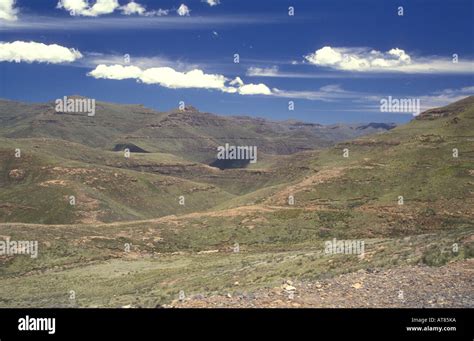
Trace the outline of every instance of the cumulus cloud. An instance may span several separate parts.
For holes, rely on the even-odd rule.
[[[176,11],[179,16],[189,16],[190,14],[190,9],[185,4],[181,4],[177,10]]]
[[[133,0],[122,6],[120,6],[118,0],[97,0],[91,5],[88,0],[59,0],[56,8],[67,10],[73,16],[85,16],[94,17],[106,14],[110,14],[118,10],[125,15],[154,16],[167,16],[170,10],[162,9],[147,11],[145,6]]]
[[[91,16],[93,17],[101,15],[113,13],[119,6],[118,0],[96,0],[92,7],[87,0],[59,0],[56,8],[63,9],[69,11],[70,15],[75,16]]]
[[[1,0],[0,3],[0,19],[4,20],[11,21],[17,20],[17,16],[18,10],[14,7],[15,5],[15,0]]]
[[[320,66],[344,71],[363,72],[393,72],[416,73],[474,73],[474,62],[471,60],[461,60],[454,63],[451,56],[443,58],[435,57],[411,57],[404,49],[394,48],[384,52],[362,48],[335,48],[328,46],[317,50],[313,53],[306,55],[305,58],[309,63]]]
[[[215,6],[219,5],[220,4],[220,0],[202,0],[202,2],[204,2],[208,4],[208,5],[212,7]]]
[[[115,64],[116,65],[110,65],[101,64],[87,74],[90,76],[99,79],[112,79],[116,80],[133,79],[146,84],[158,84],[163,87],[175,89],[182,88],[196,88],[217,90],[227,93],[237,93],[243,95],[271,95],[272,91],[264,84],[245,84],[239,76],[230,81],[225,75],[215,74],[208,74],[199,69],[194,69],[184,72],[178,71],[169,66],[161,67],[141,68],[136,66]]]
[[[138,14],[139,15],[144,15],[146,12],[146,10],[144,6],[133,1],[132,1],[125,5],[120,7],[121,10],[123,14],[128,15]]]
[[[271,95],[272,91],[265,84],[261,83],[257,84],[251,84],[253,83],[249,84],[245,84],[241,86],[238,90],[239,93],[243,95],[255,95],[259,94],[264,95]]]
[[[88,75],[98,79],[112,79],[117,80],[130,79],[134,79],[139,78],[143,71],[138,67],[134,66],[130,66],[114,65],[108,66],[103,64],[99,64],[93,71],[91,71]]]
[[[256,84],[251,83],[247,84],[244,83],[240,77],[237,77],[228,83],[230,85],[235,87],[233,92],[236,92],[242,95],[272,95],[272,92],[269,87],[262,83]]]
[[[205,74],[202,70],[196,69],[186,72],[180,72],[168,67],[158,67],[144,70],[140,78],[143,83],[150,84],[159,84],[162,86],[169,88],[197,88],[216,89],[221,90],[226,88],[225,83],[226,79],[223,75],[215,74]]]
[[[42,43],[32,42],[15,41],[10,43],[4,43],[0,42],[0,61],[7,62],[14,62],[18,63],[22,62],[33,63],[31,62],[47,63],[51,63],[55,64],[59,63],[72,62],[82,57],[82,54],[78,50],[61,46],[56,44],[47,45]]]
[[[144,69],[134,66],[112,65],[108,66],[104,64],[100,64],[87,75],[97,78],[122,80],[120,79],[135,79],[146,84],[158,84],[164,87],[176,89],[177,88],[193,88],[216,89],[226,92],[227,86],[225,85],[227,78],[222,75],[216,74],[206,74],[201,70],[195,69],[185,72],[181,72],[169,67],[156,67]]]
[[[333,68],[351,71],[367,71],[375,69],[392,69],[402,65],[410,64],[411,60],[410,56],[406,54],[404,50],[398,49],[392,49],[385,54],[376,50],[368,51],[363,49],[333,48],[329,46],[325,46],[311,54],[305,56],[306,60],[315,65],[332,67]]]

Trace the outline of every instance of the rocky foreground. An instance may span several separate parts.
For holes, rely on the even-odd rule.
[[[214,295],[210,296],[196,295],[175,301],[168,307],[185,308],[205,308],[209,307],[240,308],[310,308],[367,308],[387,307],[422,308],[457,307],[474,307],[474,260],[469,260],[454,262],[441,267],[415,266],[405,266],[388,269],[369,269],[342,275],[334,278],[312,282],[288,280],[280,286],[250,293],[239,292],[237,282],[235,291],[224,295]]]

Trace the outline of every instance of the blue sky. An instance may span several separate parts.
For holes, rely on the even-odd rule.
[[[0,97],[17,100],[41,102],[76,94],[101,100],[122,103],[139,103],[162,111],[176,108],[181,100],[204,111],[228,115],[242,114],[280,120],[291,119],[323,123],[350,122],[404,122],[413,118],[412,113],[380,112],[380,99],[387,98],[419,98],[422,109],[446,104],[474,93],[474,43],[473,24],[474,2],[470,0],[431,1],[351,0],[288,1],[204,0],[163,1],[129,0],[52,0],[0,0]],[[294,102],[294,110],[288,110],[289,100]],[[294,7],[294,15],[289,15],[289,6]],[[239,63],[234,62],[235,54],[239,54]]]

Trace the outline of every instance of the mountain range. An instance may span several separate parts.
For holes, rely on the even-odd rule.
[[[298,152],[317,149],[362,135],[389,130],[395,126],[390,124],[336,125],[328,126],[292,121],[276,122],[250,117],[227,117],[201,112],[192,107],[168,112],[158,112],[139,105],[119,105],[97,101],[95,117],[90,117],[83,113],[57,113],[54,102],[42,104],[27,104],[4,100],[0,102],[0,138],[5,139],[5,145],[22,149],[24,157],[16,160],[11,152],[4,150],[5,159],[17,163],[20,174],[15,177],[6,174],[3,180],[10,190],[3,191],[3,209],[0,214],[0,220],[7,221],[62,223],[86,221],[93,215],[98,222],[150,218],[172,213],[212,207],[218,202],[293,178],[296,174],[288,171],[287,163],[279,164],[281,159],[299,159]],[[258,145],[258,166],[225,161],[217,167],[208,167],[216,164],[217,147],[227,143],[233,145]],[[60,199],[69,193],[83,198],[72,212],[67,201]],[[179,193],[189,196],[188,205],[176,211],[174,200]],[[46,206],[55,201],[58,205],[52,213],[43,216]],[[131,152],[132,157],[124,158],[126,148]],[[38,200],[35,193],[40,197],[47,195],[48,201]],[[221,168],[243,168],[223,172]],[[125,193],[137,193],[133,198]]]

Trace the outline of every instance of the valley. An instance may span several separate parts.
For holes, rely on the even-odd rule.
[[[39,241],[38,257],[33,259],[26,256],[0,256],[0,307],[347,307],[385,306],[402,307],[472,307],[474,219],[474,95],[445,107],[426,111],[407,124],[398,126],[378,124],[324,126],[290,121],[274,122],[256,118],[216,116],[188,106],[184,111],[157,112],[138,105],[125,105],[97,102],[95,116],[55,113],[53,104],[28,104],[0,100],[0,239]],[[209,166],[217,159],[218,146],[257,146],[257,162],[229,168]],[[364,254],[325,254],[325,243],[334,239],[364,242]],[[124,148],[129,148],[130,157],[124,157]],[[21,157],[15,157],[15,149],[21,150]],[[75,205],[70,204],[70,196],[74,197]]]

